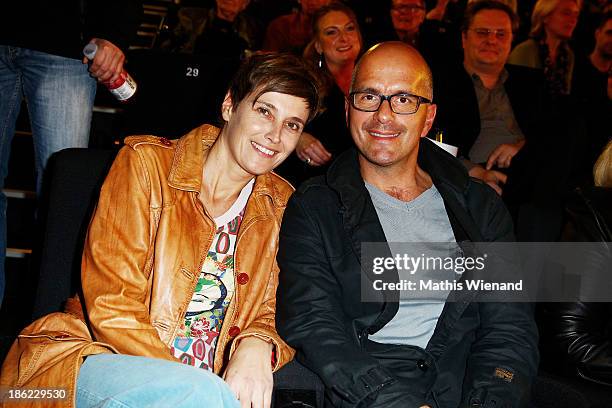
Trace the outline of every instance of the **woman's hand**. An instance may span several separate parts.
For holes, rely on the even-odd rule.
[[[271,404],[271,399],[273,387],[273,382],[271,357],[274,345],[256,337],[247,337],[241,340],[233,355],[223,376],[224,379],[235,394],[240,403],[242,408],[269,408]]]
[[[331,153],[328,152],[320,141],[312,135],[306,132],[303,132],[296,147],[296,153],[299,159],[312,166],[321,166],[327,163],[332,157]]]

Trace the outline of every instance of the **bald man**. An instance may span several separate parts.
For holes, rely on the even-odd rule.
[[[406,287],[404,291],[380,290],[382,282],[399,282],[402,273],[393,261],[403,245],[415,245],[426,256],[441,256],[457,248],[457,242],[513,241],[511,219],[496,193],[483,183],[470,178],[460,162],[424,138],[436,115],[429,68],[417,51],[403,42],[377,44],[364,55],[356,67],[346,108],[347,120],[356,148],[338,157],[325,176],[306,181],[292,197],[284,214],[279,247],[280,284],[277,294],[277,330],[297,352],[297,359],[320,376],[326,387],[326,399],[331,405],[341,407],[474,407],[516,407],[523,403],[537,366],[537,334],[529,305],[517,303],[477,303],[471,295],[459,294],[453,303],[446,301],[451,289],[436,297],[420,296]],[[419,278],[425,279],[433,271],[422,270]]]

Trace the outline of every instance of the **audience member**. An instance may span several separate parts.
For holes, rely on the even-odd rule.
[[[48,159],[53,153],[66,148],[88,146],[92,109],[96,91],[96,79],[101,82],[115,81],[121,73],[125,59],[124,53],[140,22],[142,7],[140,0],[116,0],[106,1],[90,0],[79,2],[43,2],[29,0],[3,3],[0,30],[0,150],[0,305],[4,294],[4,272],[6,241],[6,213],[7,201],[3,190],[8,168],[12,140],[22,101],[26,100],[32,133],[35,159],[36,191],[40,193],[44,170]],[[97,43],[98,51],[93,61],[83,59],[82,49],[88,42]]]
[[[274,323],[278,269],[275,258],[282,215],[293,188],[271,171],[292,152],[306,123],[316,114],[320,103],[315,76],[299,57],[257,54],[246,61],[237,73],[220,108],[225,125],[220,129],[204,124],[176,141],[150,136],[128,137],[105,180],[86,238],[82,262],[82,307],[77,296],[69,301],[68,313],[54,313],[38,320],[24,330],[3,364],[0,387],[64,389],[79,407],[102,406],[110,404],[148,406],[270,407],[273,372],[291,359],[294,353],[277,335]],[[226,383],[212,373],[223,374]]]
[[[528,396],[529,386],[538,369],[537,334],[529,304],[482,302],[464,293],[457,301],[418,299],[394,291],[378,292],[376,299],[368,300],[361,297],[376,278],[389,282],[399,282],[398,270],[393,267],[376,276],[363,257],[366,243],[428,243],[425,256],[445,253],[458,242],[509,241],[513,236],[511,219],[502,202],[491,189],[471,179],[459,161],[423,138],[431,128],[437,108],[432,102],[432,78],[426,63],[414,48],[400,42],[389,42],[369,50],[356,67],[346,112],[356,148],[344,153],[331,166],[326,175],[306,181],[289,200],[281,229],[278,260],[281,271],[279,276],[277,326],[279,333],[297,352],[297,359],[319,375],[325,384],[327,397],[333,406],[401,407],[520,406]],[[399,257],[386,244],[382,256]]]
[[[595,46],[593,52],[590,54],[589,59],[592,65],[600,74],[600,79],[606,77],[606,92],[608,99],[612,100],[612,83],[611,79],[612,75],[612,9],[607,12],[603,16],[599,25],[595,31]]]
[[[544,70],[548,91],[552,97],[571,94],[572,79],[575,62],[575,55],[569,43],[578,20],[582,0],[538,0],[534,7],[532,15],[532,25],[530,34],[531,38],[516,46],[509,57],[509,63]]]
[[[585,116],[586,128],[586,136],[583,143],[586,149],[584,159],[580,169],[580,173],[589,176],[594,163],[605,145],[612,137],[612,123],[610,119],[612,115],[612,10],[601,16],[599,24],[594,31],[595,45],[593,50],[587,57],[582,53],[577,53],[576,63],[572,93],[576,99],[576,103]]]
[[[174,29],[171,36],[161,47],[173,52],[204,54],[226,58],[237,59],[244,58],[246,53],[260,49],[262,27],[258,22],[244,12],[250,0],[215,0],[215,6],[210,8],[189,6],[181,7],[178,11],[178,24]]]
[[[324,172],[331,159],[352,145],[352,141],[347,128],[344,106],[354,66],[361,51],[362,40],[356,17],[351,9],[339,2],[335,2],[318,10],[313,17],[313,40],[306,50],[304,56],[318,71],[325,85],[324,111],[307,126],[298,143],[295,157],[291,159],[279,170],[281,174],[297,185],[307,178]]]
[[[486,182],[500,194],[509,176],[514,177],[512,173],[519,174],[515,158],[529,138],[538,138],[544,130],[542,125],[544,105],[541,83],[544,78],[535,70],[506,64],[510,50],[513,31],[516,27],[517,19],[511,8],[500,2],[492,0],[482,0],[471,4],[467,7],[462,32],[462,40],[464,51],[463,65],[450,65],[434,73],[438,113],[434,127],[444,132],[444,142],[457,146],[470,175]],[[515,180],[519,185],[521,180]]]
[[[459,33],[452,30],[451,27],[441,21],[426,19],[426,6],[424,0],[392,0],[388,23],[368,39],[368,46],[379,42],[399,40],[413,46],[419,50],[430,66],[442,65],[448,61],[457,61],[461,59],[461,48],[458,40]]]
[[[280,16],[275,19],[268,25],[263,46],[263,50],[282,52],[293,52],[301,54],[312,37],[312,17],[315,11],[324,6],[330,3],[330,0],[299,0],[300,6],[299,10],[287,15]]]
[[[609,328],[612,323],[612,302],[590,302],[581,300],[576,302],[552,303],[543,303],[539,305],[539,323],[541,334],[542,366],[546,370],[584,379],[599,384],[612,385],[612,337]],[[612,238],[612,193],[612,141],[610,141],[593,168],[595,187],[583,187],[576,189],[566,208],[567,223],[561,240],[569,242],[603,242],[605,246],[599,247],[610,255]],[[585,270],[596,267],[605,267],[609,273],[610,264],[600,265],[606,259],[600,254],[584,261]],[[600,270],[597,276],[609,280],[610,276],[602,276]]]

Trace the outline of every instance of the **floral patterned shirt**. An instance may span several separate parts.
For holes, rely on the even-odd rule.
[[[239,228],[241,223],[248,198],[252,190],[254,179],[248,184],[244,187],[236,201],[226,213],[215,219],[217,227],[213,241],[203,264],[195,290],[187,309],[184,322],[179,329],[173,343],[172,354],[185,364],[213,371],[215,348],[226,311],[234,294],[234,251]]]

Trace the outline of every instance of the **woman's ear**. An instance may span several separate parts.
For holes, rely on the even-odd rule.
[[[315,41],[313,45],[318,55],[322,54],[322,48],[319,42],[320,41]]]
[[[222,104],[222,116],[223,118],[227,123],[230,119],[233,111],[233,107],[232,98],[229,91],[226,94]]]

